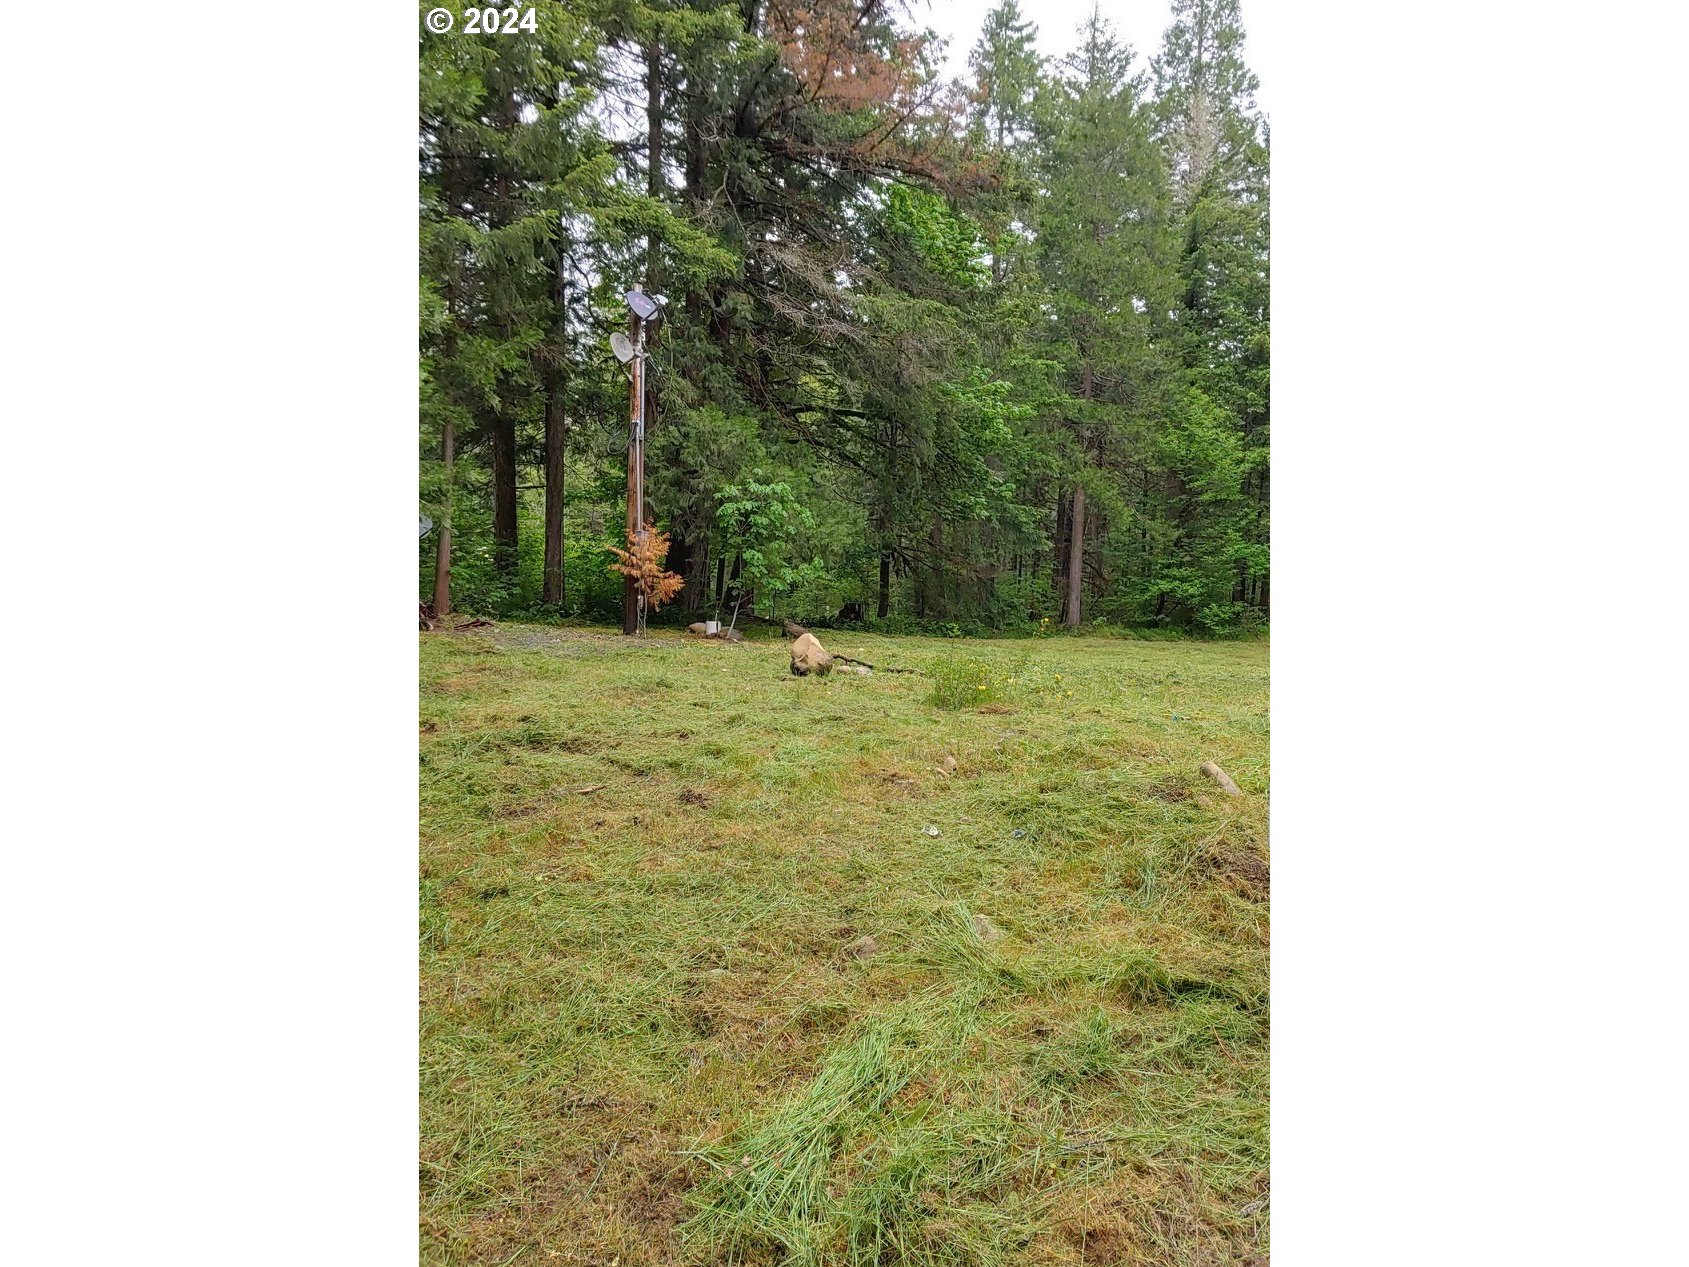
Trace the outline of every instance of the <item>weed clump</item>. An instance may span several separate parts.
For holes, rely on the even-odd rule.
[[[936,707],[954,711],[994,702],[999,698],[1006,676],[995,672],[989,663],[975,656],[953,654],[941,658],[926,670],[931,683],[925,702]]]

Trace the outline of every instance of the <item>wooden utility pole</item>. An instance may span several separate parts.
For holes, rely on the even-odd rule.
[[[631,360],[629,419],[630,429],[627,463],[627,511],[626,520],[627,546],[631,550],[643,523],[643,395],[644,323],[637,315],[630,316],[630,333],[636,353]],[[630,636],[638,633],[638,597],[636,583],[632,576],[624,576],[623,633]]]

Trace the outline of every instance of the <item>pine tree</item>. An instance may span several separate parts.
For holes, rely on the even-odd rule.
[[[1173,19],[1154,65],[1160,133],[1177,186],[1180,250],[1179,343],[1187,384],[1183,406],[1172,413],[1163,453],[1169,476],[1166,492],[1178,527],[1170,540],[1165,564],[1151,583],[1155,615],[1226,628],[1267,607],[1269,352],[1268,307],[1268,132],[1253,99],[1258,82],[1241,57],[1245,40],[1236,0],[1174,0]]]
[[[565,391],[564,302],[561,220],[589,209],[612,169],[603,139],[585,116],[595,94],[591,71],[597,56],[597,44],[588,26],[558,6],[538,10],[536,31],[484,36],[423,37],[420,59],[421,256],[424,276],[441,318],[425,336],[424,353],[439,398],[436,412],[453,433],[441,437],[441,457],[453,467],[452,488],[467,487],[459,468],[470,458],[491,470],[493,560],[499,592],[515,591],[518,541],[517,472],[522,432],[538,428],[552,398]],[[442,554],[449,549],[451,535],[441,531]]]
[[[672,299],[648,340],[647,489],[684,607],[770,583],[721,509],[751,484],[780,486],[803,535],[803,570],[785,579],[804,617],[836,610],[991,626],[1042,615],[1226,629],[1256,618],[1267,606],[1268,352],[1267,126],[1255,106],[1235,0],[1177,0],[1165,43],[1147,76],[1095,11],[1072,58],[1046,67],[1018,0],[999,2],[973,43],[965,100],[947,96],[924,38],[885,0],[588,0],[538,11],[540,29],[511,36],[423,38],[421,64],[421,422],[423,507],[439,526],[423,581],[440,603],[510,613],[546,606],[613,616],[618,600],[601,551],[621,548],[628,387],[606,339],[627,321],[621,293],[637,282]]]
[[[1095,9],[1082,32],[1082,42],[1040,104],[1040,160],[1045,194],[1038,215],[1039,261],[1053,319],[1048,336],[1065,378],[1059,415],[1070,481],[1059,502],[1055,532],[1063,550],[1057,575],[1064,624],[1075,629],[1083,617],[1088,535],[1108,508],[1096,500],[1106,485],[1102,475],[1141,451],[1140,432],[1159,404],[1164,368],[1156,338],[1158,314],[1167,310],[1171,286],[1165,170],[1151,138],[1150,120],[1142,102],[1143,78],[1132,73],[1133,50],[1117,41],[1110,26]]]
[[[969,56],[968,64],[976,79],[970,98],[970,117],[998,152],[1031,126],[1033,101],[1042,77],[1043,59],[1036,51],[1037,26],[1025,20],[1016,0],[1003,0],[986,17],[980,37]]]

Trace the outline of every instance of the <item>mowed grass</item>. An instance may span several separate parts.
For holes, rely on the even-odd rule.
[[[793,679],[784,641],[727,645],[656,632],[644,638],[506,624],[493,632],[421,635],[421,1242],[430,1264],[1218,1264],[1266,1262],[1268,1145],[1267,645],[1101,639],[970,642],[821,633],[829,649],[925,673]],[[1216,760],[1244,791],[1227,798],[1197,770]]]

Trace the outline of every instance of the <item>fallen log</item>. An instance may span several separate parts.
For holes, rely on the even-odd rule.
[[[912,674],[918,674],[921,670],[901,668],[877,666],[869,662],[833,652],[833,659],[839,662],[861,666],[877,672]]]
[[[831,653],[833,660],[843,663],[857,665],[875,672],[918,674],[921,670],[887,667],[883,668],[863,660],[835,652]],[[812,633],[809,629],[786,618],[783,622],[783,628],[788,637],[795,639]]]

